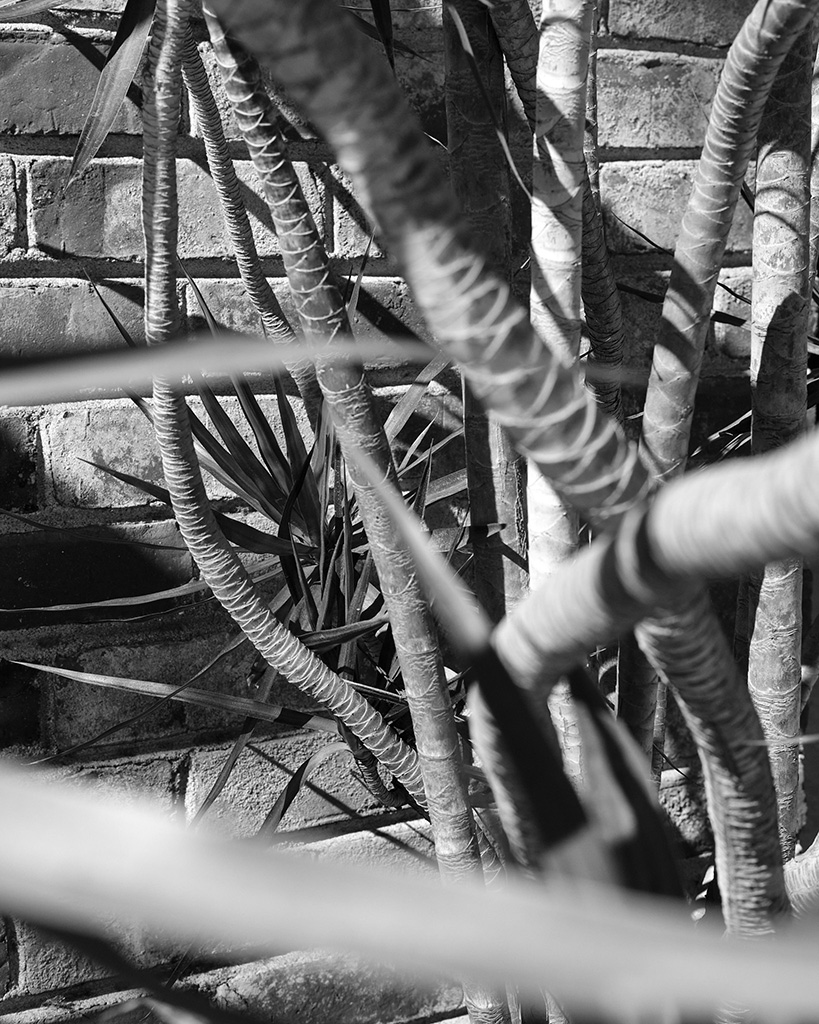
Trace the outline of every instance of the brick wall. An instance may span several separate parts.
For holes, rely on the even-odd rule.
[[[99,461],[158,482],[162,472],[146,421],[121,395],[102,393],[85,402],[42,408],[0,409],[0,466],[5,494],[2,506],[33,517],[46,531],[0,515],[0,654],[90,671],[177,683],[203,665],[234,635],[228,620],[214,604],[201,602],[146,621],[77,623],[77,613],[49,606],[154,592],[196,578],[168,511],[80,460]],[[83,273],[88,272],[135,339],[141,338],[140,117],[128,100],[100,154],[82,179],[67,187],[68,167],[96,80],[94,62],[110,43],[122,0],[71,0],[58,15],[40,14],[36,23],[0,26],[0,356],[118,345],[118,337]],[[661,295],[670,261],[623,225],[638,227],[663,249],[673,248],[726,46],[752,4],[748,1],[609,0],[599,61],[601,179],[608,234],[621,282]],[[93,786],[118,786],[124,795],[146,791],[161,801],[169,813],[189,820],[222,761],[240,722],[184,705],[168,705],[53,772]],[[398,861],[429,872],[431,846],[423,827],[379,809],[338,757],[325,762],[282,824],[288,838],[308,843],[315,855]],[[147,700],[2,665],[0,740],[10,752],[27,758],[63,750],[144,709]],[[117,982],[27,927],[8,923],[6,968],[0,968],[0,1017],[16,1022],[77,1020],[117,998]],[[257,330],[237,277],[195,125],[186,114],[180,126],[181,255],[220,321],[236,329]],[[232,782],[212,813],[219,827],[245,835],[258,823],[295,767],[321,743],[314,736],[271,725],[242,756]],[[357,272],[369,232],[347,182],[320,143],[306,138],[291,150],[318,225],[341,277]],[[422,58],[398,57],[398,72],[431,136],[445,138],[439,6],[422,0],[395,13],[396,35]],[[277,966],[230,968],[192,976],[186,984],[280,1015],[316,986],[315,958],[285,959]],[[333,1012],[336,1023],[356,1019],[369,991],[380,1020],[440,1017],[458,1011],[459,997],[451,985],[431,993],[345,962],[335,969],[354,996]],[[728,423],[747,402],[748,335],[739,328],[718,326],[708,342],[699,429]],[[365,328],[421,327],[388,255],[371,252],[360,306]],[[230,123],[229,132],[264,266],[286,308],[290,305],[277,245],[249,163]],[[624,294],[632,368],[646,374],[660,305]],[[749,294],[750,218],[741,209],[730,241],[724,280],[740,293]],[[240,647],[205,676],[200,685],[251,696],[249,650]],[[412,374],[382,367],[372,378],[381,402],[393,401]],[[424,413],[442,421],[450,415],[455,381],[446,378],[432,389]],[[171,964],[177,952],[137,935],[127,941],[145,963]],[[195,300],[184,282],[179,289],[181,310],[191,325],[198,325]],[[306,707],[302,696],[283,683],[271,701]],[[529,146],[517,123],[513,147],[524,161]],[[738,301],[720,291],[716,303],[728,312],[740,312]],[[232,508],[227,492],[214,485],[213,498]]]

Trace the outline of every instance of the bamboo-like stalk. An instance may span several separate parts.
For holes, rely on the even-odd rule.
[[[438,861],[443,879],[456,884],[481,872],[481,862],[437,632],[409,552],[398,542],[379,495],[352,458],[347,462],[388,612],[412,718]],[[346,309],[284,143],[256,61],[231,38],[206,8],[206,21],[227,94],[265,192],[300,321],[306,333],[330,339],[350,332]],[[388,441],[361,369],[348,361],[322,361],[318,365],[318,381],[333,416],[342,448],[347,454],[364,451],[391,485],[399,486]],[[465,995],[473,1021],[501,1021],[509,1019],[505,1000],[474,982],[466,982]]]
[[[157,378],[154,385],[153,420],[162,457],[164,474],[182,536],[211,590],[271,665],[331,709],[421,802],[424,794],[415,753],[389,728],[378,713],[344,681],[340,679],[275,619],[216,523],[205,492],[192,441],[186,403],[175,385]],[[144,108],[143,219],[146,249],[146,336],[150,345],[162,344],[172,339],[179,330],[175,271],[178,216],[175,167],[177,126],[179,118],[182,56],[191,0],[162,0],[158,5],[148,57]]]
[[[471,525],[504,524],[501,532],[476,533],[473,542],[473,589],[492,621],[498,622],[528,591],[525,489],[525,462],[517,453],[507,433],[494,421],[489,419],[465,383],[463,388],[464,434]],[[450,175],[453,189],[475,237],[489,264],[499,276],[508,277],[511,251],[511,204],[509,175],[495,132],[492,116],[475,82],[453,19],[444,15],[445,66],[445,97]],[[505,100],[502,54],[487,10],[469,0],[453,0],[451,5],[460,18],[469,39],[488,94],[496,113],[502,119]]]
[[[266,335],[276,341],[287,342],[293,339],[293,333],[277,299],[264,274],[248,219],[246,208],[241,196],[241,189],[226,140],[220,114],[198,48],[190,36],[185,42],[182,68],[183,78],[204,143],[209,166],[216,189],[242,281],[253,306],[260,318]],[[314,368],[309,361],[303,360],[288,367],[301,395],[309,421],[315,429],[321,399]]]
[[[784,60],[771,92],[759,130],[754,221],[751,336],[752,451],[757,455],[788,442],[803,432],[806,412],[807,337],[810,291],[809,241],[810,227],[810,119],[812,58],[811,31],[807,28]],[[793,856],[799,824],[798,747],[778,745],[778,741],[795,739],[800,729],[802,561],[796,558],[770,564],[750,577],[751,634],[747,684],[770,746],[769,753],[777,796],[780,837],[785,860]]]
[[[577,376],[564,366],[533,331],[505,285],[492,276],[474,256],[434,156],[429,153],[386,69],[380,67],[337,11],[322,0],[305,0],[296,7],[279,0],[214,0],[246,42],[275,66],[276,74],[334,145],[340,164],[354,177],[365,204],[375,213],[386,244],[396,258],[436,336],[452,357],[461,361],[475,391],[509,428],[521,450],[533,457],[544,473],[559,483],[560,492],[601,527],[613,523],[648,492],[650,482],[632,447],[625,445],[620,430],[598,412]],[[725,802],[748,802],[763,809],[754,840],[736,880],[730,878],[764,932],[781,906],[780,898],[768,899],[772,880],[781,882],[781,864],[771,863],[770,834],[778,857],[773,786],[767,766],[746,785],[727,746],[720,755],[718,801],[711,813],[721,815]],[[723,79],[731,83],[731,62],[751,50],[767,68],[772,45],[776,62],[779,43],[772,44],[769,28],[786,35],[798,31],[811,14],[791,0],[761,0],[740,35],[740,48],[729,55]],[[735,721],[741,728],[746,712],[738,707]],[[764,750],[758,750],[757,763],[768,766]],[[689,677],[681,672],[681,686],[690,685]],[[713,616],[709,613],[710,627],[720,633]]]
[[[530,320],[537,331],[567,363],[575,363],[579,356],[581,331],[580,318],[582,229],[582,188],[585,175],[584,142],[587,68],[593,15],[593,0],[545,0],[541,13],[539,55],[536,79],[537,101],[536,106],[531,215],[531,265]],[[544,478],[532,473],[527,498],[530,511],[530,571],[534,586],[577,549],[578,520],[576,513]]]

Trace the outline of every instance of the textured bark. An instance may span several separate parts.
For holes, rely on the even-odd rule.
[[[504,57],[531,128],[535,129],[537,94],[536,79],[538,58],[539,38],[536,21],[528,0],[496,0],[488,10],[502,49]]]
[[[173,385],[158,379],[154,386],[153,420],[163,462],[163,470],[183,538],[213,593],[271,665],[332,710],[406,787],[419,800],[425,797],[414,752],[396,736],[369,704],[329,669],[275,619],[215,522],[203,485],[193,445],[185,400]],[[182,55],[189,9],[189,0],[169,0],[158,3],[149,53],[143,113],[144,135],[143,223],[146,243],[146,334],[149,344],[162,344],[173,338],[179,327],[174,266],[177,240],[177,205],[175,167],[176,137],[179,117]]]
[[[769,91],[779,68],[792,42],[806,27],[819,6],[816,0],[759,0],[730,48],[720,79],[692,191],[682,224],[653,359],[644,414],[641,444],[644,455],[656,476],[664,480],[682,471],[687,460],[694,401],[717,280],[732,219]]]
[[[313,118],[335,148],[339,163],[351,174],[366,205],[374,212],[387,246],[394,255],[436,337],[451,357],[461,361],[474,390],[509,429],[521,451],[531,456],[562,493],[601,528],[615,521],[649,492],[649,479],[632,446],[625,445],[621,430],[598,410],[576,374],[563,364],[533,330],[504,282],[497,280],[473,252],[434,155],[429,152],[386,68],[375,62],[342,13],[321,0],[306,0],[295,7],[278,0],[215,0],[245,40],[275,66],[277,76]],[[768,786],[746,791],[741,777],[731,774],[729,762],[727,781],[718,788],[721,799],[756,802],[765,807],[764,824],[757,831],[760,844],[767,850],[769,832],[776,838],[774,793],[768,770]],[[757,860],[747,864],[747,876],[767,891],[770,879],[758,876]],[[735,718],[740,727],[746,712],[738,707]],[[759,763],[767,765],[765,750],[758,750]],[[763,4],[778,16],[778,3]],[[770,923],[764,916],[759,925],[764,931]],[[720,816],[721,805],[711,809]]]
[[[592,0],[547,0],[543,6],[540,23],[540,47],[536,81],[537,95],[531,214],[531,269],[530,318],[534,327],[569,365],[579,358],[581,330],[580,311],[582,248],[582,189],[585,172],[583,148],[585,118],[587,66],[593,10]],[[577,545],[578,521],[575,509],[565,505],[549,481],[533,473],[527,498],[530,512],[530,571],[535,587],[553,567],[572,555]]]
[[[465,384],[463,394],[467,478],[472,526],[503,523],[502,531],[473,538],[473,590],[492,621],[498,622],[528,591],[525,486],[525,461],[518,455],[507,433],[488,416]],[[452,18],[444,16],[446,83],[445,88],[450,180],[476,241],[495,273],[505,278],[509,274],[511,231],[511,208],[509,175],[487,106],[477,87]],[[501,51],[486,9],[470,0],[457,0],[452,4],[464,25],[497,117],[502,117],[505,103],[504,72]]]
[[[622,424],[623,418],[621,376],[625,344],[625,328],[619,291],[615,280],[605,239],[599,206],[595,199],[589,176],[584,179],[583,190],[582,276],[581,284],[585,321],[590,343],[590,352],[587,362],[587,379],[601,409]]]
[[[276,341],[287,342],[292,340],[293,332],[270,285],[264,275],[256,248],[238,181],[225,137],[221,119],[200,54],[193,39],[188,37],[183,54],[183,77],[204,142],[209,166],[217,192],[242,281],[253,306],[260,318],[266,335]],[[289,370],[299,389],[311,425],[315,428],[321,403],[321,398],[313,365],[306,360],[289,365]]]
[[[807,336],[810,289],[809,245],[810,221],[810,121],[812,50],[809,28],[790,50],[778,73],[759,130],[753,244],[754,255],[751,332],[752,451],[758,455],[788,442],[803,432],[806,412]],[[799,825],[799,747],[776,745],[800,734],[802,560],[796,558],[770,564],[749,578],[751,627],[747,684],[770,746],[769,753],[777,796],[780,837],[785,860],[792,858]]]

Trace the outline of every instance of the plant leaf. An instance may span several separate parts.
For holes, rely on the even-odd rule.
[[[450,364],[450,360],[442,354],[438,354],[419,372],[414,381],[389,413],[384,427],[388,440],[392,443],[414,413],[426,393],[428,384]]]
[[[226,538],[232,543],[248,551],[264,554],[293,554],[289,543],[230,517],[215,510],[214,515]],[[90,460],[81,460],[138,489],[169,506],[173,505],[169,493],[165,488]],[[312,553],[313,549],[301,544],[296,544],[297,554],[304,555]]]
[[[144,52],[153,16],[156,0],[127,0],[119,24],[117,32],[99,79],[93,101],[80,135],[69,174],[69,184],[83,173],[99,150],[110,130],[132,83]]]
[[[329,744],[309,757],[297,768],[284,790],[280,794],[258,831],[257,838],[269,840],[275,832],[283,817],[298,795],[303,785],[309,776],[324,760],[337,753],[352,753],[343,741]]]
[[[12,663],[50,674],[96,686],[137,693],[155,697],[164,697],[173,695],[171,699],[194,705],[223,711],[272,723],[302,727],[324,732],[337,733],[337,725],[333,720],[243,697],[185,686],[183,690],[170,684],[63,669],[58,667],[20,661],[13,661]]]

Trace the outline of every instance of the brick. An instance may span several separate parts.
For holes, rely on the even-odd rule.
[[[419,7],[411,11],[392,11],[395,39],[415,53],[397,52],[395,69],[398,82],[426,132],[441,142],[446,141],[446,123],[444,107],[444,69],[441,30],[441,8]],[[201,44],[200,49],[222,117],[228,139],[235,140],[241,137],[221,85],[218,69],[209,45]],[[288,109],[285,114],[303,137],[312,137],[313,130],[296,110]],[[373,41],[373,59],[384,59],[383,47]],[[194,134],[199,134],[197,126],[193,123]]]
[[[44,414],[40,426],[47,476],[47,499],[59,505],[83,508],[128,507],[144,505],[154,501],[148,495],[81,460],[85,459],[163,486],[161,461],[150,424],[138,409],[127,400],[114,400],[50,406]],[[252,431],[240,410],[237,399],[228,397],[220,402],[247,441],[252,441]],[[213,500],[236,496],[227,487],[204,472],[206,489]],[[259,403],[282,438],[274,398],[259,396]],[[192,397],[188,403],[208,426],[209,420],[199,400]]]
[[[369,247],[369,257],[374,259],[384,255],[378,244],[377,237],[370,243],[372,227],[356,196],[349,176],[335,166],[331,170],[334,226],[333,255],[339,258],[363,258]]]
[[[250,1012],[257,1019],[323,1024],[328,1018],[336,1024],[394,1024],[432,1020],[447,1024],[465,1024],[461,987],[447,978],[434,983],[395,969],[359,961],[350,956],[312,952],[294,952],[270,959],[210,970],[181,979],[176,986],[179,990],[196,992],[242,1013]],[[13,992],[2,1011],[3,1024],[85,1024],[139,994],[135,989],[98,995],[49,998],[39,1005],[16,1009]],[[141,1005],[130,1012],[116,1011],[116,1019],[124,1024],[160,1024],[159,1018]]]
[[[3,502],[5,509],[31,511],[36,507],[37,492],[36,487],[36,420],[30,410],[12,410],[0,414],[0,481],[4,496]]]
[[[37,678],[44,693],[43,738],[48,747],[61,749],[94,736],[113,725],[150,708],[154,698],[40,674]],[[237,634],[233,630],[191,639],[132,645],[110,645],[86,651],[73,659],[62,659],[61,664],[87,672],[168,683],[179,685],[208,663]],[[104,751],[106,742],[114,745],[175,737],[188,743],[197,738],[236,729],[243,719],[194,707],[170,700],[150,716],[123,729],[99,746]],[[255,654],[246,643],[228,655],[195,682],[197,687],[244,696],[254,696],[247,684],[247,672]],[[290,698],[293,689],[288,684],[282,684],[275,693]]]
[[[612,0],[608,15],[608,27],[612,35],[646,39],[654,38],[717,46],[728,46],[737,34],[745,18],[754,7],[753,0],[728,0],[717,5],[709,0],[692,0],[684,5],[671,0],[660,0],[648,5],[641,0]]]
[[[250,836],[254,834],[297,768],[308,758],[332,742],[330,734],[303,731],[296,735],[254,743],[255,750],[246,749],[240,757],[222,794],[208,813],[208,819],[216,830],[236,836]],[[348,807],[358,814],[379,810],[380,805],[350,773],[354,763],[347,753],[338,753],[330,756],[313,771],[280,825],[279,832],[283,834],[312,825],[349,819]],[[189,819],[194,815],[220,771],[229,749],[225,747],[192,752],[186,802]]]
[[[0,134],[78,135],[84,124],[99,77],[98,71],[84,54],[58,34],[44,30],[23,32],[0,40]],[[138,112],[130,100],[125,101],[112,126],[113,133],[141,134],[142,128]],[[111,39],[102,40],[94,37],[80,36],[77,41],[104,57]]]
[[[641,253],[657,251],[625,225],[630,225],[640,230],[657,245],[667,250],[673,250],[676,244],[683,216],[690,196],[696,170],[695,161],[653,161],[611,162],[601,167],[601,195],[608,242],[612,253]],[[727,244],[727,252],[750,252],[753,216],[743,201],[739,201]]]
[[[441,980],[436,985],[421,980],[405,970],[390,968],[348,955],[317,953],[292,953],[269,961],[262,961],[229,969],[216,989],[216,1004],[224,1008],[250,1013],[262,1020],[298,1021],[302,1024],[323,1024],[331,1019],[335,1024],[395,1024],[402,1021],[435,1019],[456,1013],[463,1005],[462,987],[451,980]]]
[[[650,368],[653,349],[658,333],[662,309],[662,302],[650,302],[643,298],[621,291],[620,295],[626,324],[626,365],[639,376],[647,377]],[[714,378],[747,377],[750,346],[750,333],[741,327],[714,323],[709,330],[701,374],[703,379]],[[638,275],[618,274],[618,279],[624,284],[661,298],[667,289],[668,272],[656,271]],[[720,281],[739,293],[750,295],[750,270],[743,268],[722,270]],[[718,287],[713,308],[748,318],[751,309]]]
[[[65,157],[34,159],[29,168],[31,215],[31,243],[46,251],[55,250],[76,255],[124,259],[142,259],[144,250],[141,217],[141,162],[127,158],[95,161],[81,179],[65,187],[70,161]],[[178,252],[182,259],[228,257],[234,252],[225,231],[221,209],[215,189],[206,171],[192,160],[178,160],[179,226]],[[280,251],[266,204],[251,164],[245,160],[236,164],[258,251],[261,256],[276,256]],[[322,237],[325,231],[324,165],[313,167],[297,162],[296,171]]]
[[[381,869],[398,871],[404,876],[437,877],[438,870],[429,823],[420,820],[412,823],[400,823],[373,827],[369,830],[309,843],[304,846],[304,852],[317,860],[325,860],[362,867],[372,866]]]
[[[598,67],[599,119],[599,142],[601,149],[635,149],[643,151],[659,149],[699,149],[703,141],[709,111],[721,68],[721,60],[682,56],[670,53],[611,51],[602,50],[599,55]]]
[[[170,588],[189,581],[193,575],[193,562],[182,541],[175,523],[169,522],[124,526],[97,526],[84,535],[46,531],[6,534],[0,537],[0,591],[3,595],[3,608],[0,612],[0,628],[19,628],[89,620],[82,612],[67,609],[56,613],[37,611],[40,606],[71,604],[152,593]],[[15,614],[11,609],[29,609]],[[105,537],[115,542],[105,544]]]
[[[20,356],[48,355],[69,350],[73,347],[92,348],[124,347],[113,323],[89,284],[83,281],[56,278],[48,280],[38,279],[0,279],[0,302],[3,312],[3,330],[0,339],[0,355],[5,357]],[[136,342],[143,340],[142,312],[143,292],[142,285],[132,280],[118,280],[98,283],[99,290]]]

